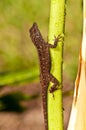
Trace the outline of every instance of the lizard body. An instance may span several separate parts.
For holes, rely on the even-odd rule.
[[[45,126],[45,130],[48,130],[48,121],[47,117],[48,119],[47,108],[47,93],[49,82],[52,82],[53,84],[54,85],[50,88],[49,92],[52,93],[56,90],[57,90],[57,85],[59,85],[59,81],[50,73],[51,65],[51,64],[50,50],[48,49],[53,48],[55,48],[56,47],[58,42],[61,37],[60,34],[57,38],[56,37],[53,45],[51,44],[47,44],[49,43],[45,42],[40,32],[36,23],[34,23],[32,27],[31,27],[29,31],[30,31],[30,36],[37,50],[39,58],[40,68],[40,81],[42,88],[42,96],[43,104],[44,118]]]

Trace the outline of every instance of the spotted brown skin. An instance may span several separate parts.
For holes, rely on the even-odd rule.
[[[58,42],[60,41],[61,35],[58,35],[58,37],[55,37],[55,40],[53,46],[52,44],[48,44],[48,42],[45,42],[40,32],[36,23],[34,23],[30,29],[29,32],[30,30],[30,36],[37,50],[39,58],[40,68],[40,81],[42,88],[42,96],[43,104],[44,118],[45,126],[45,130],[48,130],[48,121],[47,116],[48,118],[47,113],[47,93],[49,82],[52,82],[53,84],[54,85],[50,88],[49,92],[52,93],[57,90],[57,84],[59,87],[59,81],[50,73],[51,65],[50,49],[51,48],[56,48]]]

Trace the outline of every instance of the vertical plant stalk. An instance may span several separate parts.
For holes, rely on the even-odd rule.
[[[83,0],[83,34],[81,48],[80,52],[79,67],[77,76],[75,84],[74,97],[72,107],[70,119],[68,127],[68,130],[86,130],[86,0]]]
[[[49,129],[47,130],[63,130],[63,117],[62,96],[62,83],[59,90],[58,88],[58,90],[54,92],[54,98],[51,93],[50,94],[48,90],[48,127]],[[54,40],[54,36],[58,36],[59,34],[63,34],[64,32],[65,10],[65,0],[51,0],[51,3],[50,18],[49,31],[48,42],[52,44],[53,44]],[[52,63],[51,69],[51,73],[58,79],[61,84],[62,82],[62,72],[63,56],[63,45],[62,41],[58,43],[57,48],[53,49],[50,50],[51,56],[51,65]],[[51,84],[49,87],[50,88]]]

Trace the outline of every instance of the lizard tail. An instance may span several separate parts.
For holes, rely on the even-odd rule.
[[[43,107],[44,118],[45,130],[48,130],[48,119],[47,106],[47,92],[43,87],[42,94]],[[46,92],[46,93],[45,94],[45,92]]]

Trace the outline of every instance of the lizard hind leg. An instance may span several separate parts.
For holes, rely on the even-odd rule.
[[[53,83],[53,84],[49,90],[49,92],[53,94],[53,98],[54,96],[53,92],[57,90],[59,85],[60,85],[59,81],[51,74],[49,76],[49,81]]]

